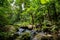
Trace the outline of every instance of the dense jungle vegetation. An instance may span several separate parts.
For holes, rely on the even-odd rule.
[[[0,40],[60,40],[60,0],[0,0]]]

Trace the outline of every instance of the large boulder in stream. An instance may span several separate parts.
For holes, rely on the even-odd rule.
[[[25,32],[23,33],[14,40],[30,40],[31,34],[29,32]]]
[[[39,33],[32,39],[35,40],[53,40],[52,37],[52,35],[48,34],[47,35],[43,33]]]

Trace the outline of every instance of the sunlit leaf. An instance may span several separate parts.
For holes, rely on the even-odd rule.
[[[40,0],[41,2],[41,4],[45,4],[49,2],[51,0]]]

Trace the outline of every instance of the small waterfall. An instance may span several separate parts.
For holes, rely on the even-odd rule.
[[[11,6],[14,6],[16,0],[14,0],[12,4],[11,2]]]
[[[24,3],[22,3],[21,7],[22,5],[22,10],[25,10],[24,5]]]

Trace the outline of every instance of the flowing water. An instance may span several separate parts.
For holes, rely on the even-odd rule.
[[[45,35],[45,34],[42,30],[42,32],[38,32],[34,30],[25,29],[23,28],[19,28],[19,29],[16,33],[20,35],[24,33],[25,32],[31,33],[30,34],[30,39],[28,40],[36,40],[38,39],[34,36],[37,35],[39,33],[41,35]]]

